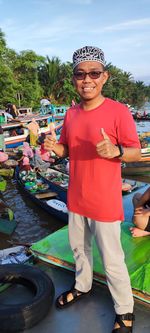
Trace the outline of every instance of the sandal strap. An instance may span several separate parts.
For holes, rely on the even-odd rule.
[[[69,303],[67,298],[68,294],[70,294],[71,293],[73,297],[73,299],[81,295],[78,293],[82,293],[81,294],[83,293],[79,291],[73,287],[71,289],[65,292],[60,296],[62,296],[62,300],[64,305],[68,303]]]
[[[115,323],[118,323],[120,327],[117,328],[112,331],[112,333],[131,333],[132,331],[132,326],[126,326],[123,321],[123,320],[132,321],[132,323],[135,319],[135,317],[133,313],[128,313],[124,314],[120,314],[122,315],[116,314]]]
[[[132,327],[123,327],[115,329],[111,332],[114,333],[132,333]]]

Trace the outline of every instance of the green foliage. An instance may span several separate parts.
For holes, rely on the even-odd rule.
[[[53,103],[70,105],[72,100],[79,101],[79,97],[76,92],[72,83],[72,65],[70,62],[62,63],[58,57],[52,57],[51,60],[48,56],[44,57],[38,55],[32,50],[23,51],[18,54],[15,50],[8,48],[6,44],[5,35],[0,28],[0,108],[4,108],[7,102],[15,103],[18,106],[27,106],[35,108],[40,106],[40,98],[45,97],[50,98]],[[150,101],[150,86],[146,86],[142,81],[135,82],[131,73],[124,71],[109,63],[106,68],[109,73],[109,78],[103,89],[104,95],[111,98],[131,105],[140,108],[146,101]]]

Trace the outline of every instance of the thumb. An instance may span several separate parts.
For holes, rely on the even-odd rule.
[[[52,129],[51,132],[52,137],[55,139],[56,139],[56,134],[55,129]]]
[[[54,137],[55,139],[56,135],[55,130],[55,126],[52,122],[50,125],[50,130],[52,137]]]
[[[109,140],[110,140],[108,136],[105,132],[103,128],[101,128],[101,133],[104,139]]]

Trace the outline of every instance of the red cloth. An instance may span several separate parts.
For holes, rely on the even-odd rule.
[[[122,199],[121,161],[116,158],[110,160],[102,158],[96,153],[96,144],[102,140],[101,129],[103,127],[110,140],[115,144],[119,143],[126,147],[135,147],[140,148],[140,144],[136,130],[135,124],[132,116],[127,107],[122,104],[107,98],[106,98],[102,104],[95,109],[88,111],[81,109],[79,105],[68,110],[64,120],[64,124],[59,142],[62,143],[67,144],[69,148],[70,166],[69,170],[70,176],[68,195],[68,209],[71,211],[98,221],[106,221],[110,222],[124,219]]]

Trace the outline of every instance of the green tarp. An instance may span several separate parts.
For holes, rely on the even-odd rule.
[[[121,233],[122,244],[125,254],[125,258],[130,276],[134,296],[149,303],[150,303],[150,238],[149,236],[137,238],[132,238],[129,228],[133,225],[126,222],[122,223],[122,235]],[[34,244],[31,248],[42,260],[53,263],[57,265],[62,267],[71,268],[74,261],[71,249],[69,244],[68,237],[68,227],[66,226]],[[102,282],[104,276],[104,272],[102,262],[95,243],[94,241],[93,245],[94,271],[96,274],[96,278]],[[57,258],[58,262],[54,259]]]

